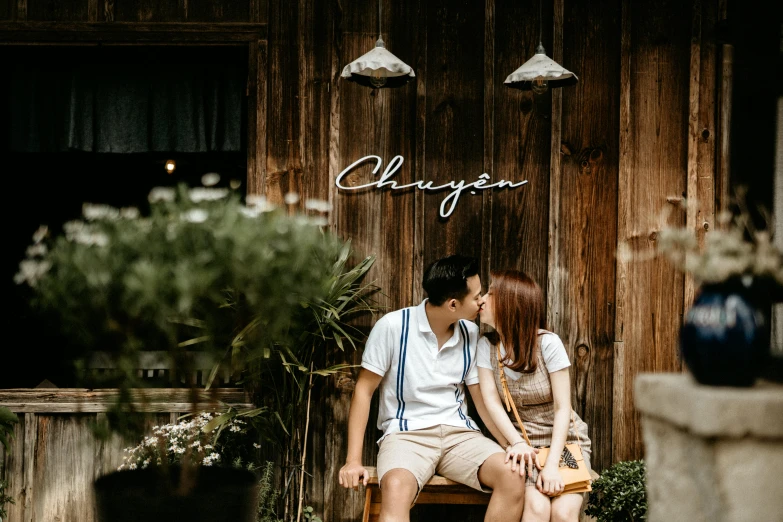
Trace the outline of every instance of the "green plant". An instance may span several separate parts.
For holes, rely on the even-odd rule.
[[[302,303],[316,303],[330,292],[331,268],[320,261],[335,257],[344,243],[322,230],[323,220],[271,207],[262,197],[248,197],[245,205],[239,195],[226,189],[180,185],[177,189],[158,187],[149,192],[150,213],[143,217],[136,208],[118,209],[103,205],[84,204],[83,219],[66,223],[61,234],[52,237],[45,226],[36,232],[15,280],[31,286],[37,308],[57,315],[62,332],[82,350],[76,359],[84,369],[86,359],[93,351],[106,351],[115,360],[117,371],[105,385],[119,387],[119,401],[108,417],[112,428],[125,431],[134,426],[122,424],[130,419],[130,389],[144,387],[136,373],[140,350],[161,350],[169,354],[174,373],[189,376],[190,352],[200,351],[218,361],[228,352],[244,355],[232,358],[234,368],[268,358],[275,346],[289,346],[302,328]],[[205,185],[215,183],[205,177]]]
[[[325,295],[302,303],[292,324],[304,325],[288,337],[289,341],[272,344],[259,358],[246,350],[243,343],[244,336],[259,327],[260,318],[253,317],[234,339],[231,350],[226,353],[232,364],[244,369],[243,377],[245,386],[253,391],[254,402],[265,409],[265,414],[257,416],[255,420],[265,440],[280,448],[280,467],[286,472],[280,479],[286,484],[282,499],[286,502],[285,515],[296,510],[299,515],[308,513],[302,510],[303,495],[305,452],[308,437],[311,393],[314,386],[314,378],[332,376],[348,368],[347,364],[330,364],[331,353],[354,347],[363,337],[363,332],[353,325],[351,321],[361,314],[375,312],[378,308],[373,296],[379,289],[374,284],[362,282],[375,261],[374,255],[367,257],[354,266],[347,266],[353,250],[348,240],[338,252],[317,261],[329,269],[328,290]],[[213,428],[243,413],[235,410],[214,420],[208,428]],[[287,495],[289,490],[295,491],[298,486],[299,496]],[[216,373],[218,362],[211,376]]]
[[[6,504],[10,503],[13,504],[15,503],[14,499],[6,494],[6,490],[8,486],[7,482],[0,480],[0,522],[2,522],[7,517],[7,513],[5,509]]]
[[[258,488],[257,522],[283,522],[277,516],[276,506],[280,493],[275,487],[274,474],[274,463],[267,461],[261,468],[260,478]]]
[[[646,520],[647,510],[647,505],[645,485],[645,466],[643,460],[619,462],[604,470],[599,479],[593,482],[592,490],[589,494],[588,506],[585,512],[589,516],[594,517],[597,522],[631,522]]]
[[[310,506],[306,506],[303,510],[303,515],[305,520],[309,522],[322,522],[322,519],[314,513],[314,508]]]
[[[13,450],[10,445],[13,435],[14,425],[18,423],[18,418],[16,414],[12,412],[6,407],[0,406],[0,441],[9,453]]]

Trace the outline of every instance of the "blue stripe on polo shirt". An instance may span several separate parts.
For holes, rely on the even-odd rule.
[[[404,393],[404,370],[407,351],[407,346],[410,318],[410,309],[403,309],[402,328],[400,343],[400,354],[398,363],[397,386],[397,392],[398,408],[396,417],[399,421],[399,427],[400,431],[407,431],[407,420],[404,419],[405,402],[403,397]]]
[[[463,320],[458,322],[463,341],[463,372],[461,382],[464,386],[464,381],[471,362],[469,337],[467,331],[467,327],[463,324]],[[455,398],[459,405],[458,408],[458,413],[461,419],[465,421],[467,427],[476,430],[471,424],[468,418],[462,413],[461,409],[463,402],[460,396],[460,391],[459,384],[456,383]]]

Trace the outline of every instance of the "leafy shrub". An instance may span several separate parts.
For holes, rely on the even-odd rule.
[[[599,479],[592,483],[592,491],[589,495],[588,506],[585,512],[599,522],[633,522],[647,519],[647,505],[645,485],[645,468],[643,460],[618,462],[604,471]]]
[[[7,514],[5,507],[6,504],[11,503],[11,504],[15,503],[14,499],[6,494],[6,488],[8,487],[8,483],[4,481],[0,481],[0,522],[4,521]]]

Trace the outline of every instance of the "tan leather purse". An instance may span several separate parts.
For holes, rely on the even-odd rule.
[[[559,471],[564,481],[565,487],[561,494],[590,492],[592,489],[590,472],[584,461],[579,443],[575,444],[566,444],[561,455],[559,466]],[[504,398],[507,411],[513,411],[526,443],[533,448],[510,393],[506,379],[502,360],[499,349],[496,349],[499,371],[504,394]],[[549,454],[549,447],[540,448],[537,457],[539,461],[545,463]],[[574,412],[572,408],[570,425],[574,423]],[[579,441],[579,434],[575,427],[575,432]]]

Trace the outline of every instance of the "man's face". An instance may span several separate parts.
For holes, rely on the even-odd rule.
[[[464,319],[472,321],[475,320],[481,307],[481,283],[479,275],[475,275],[467,278],[468,294],[458,303],[457,311],[459,315],[459,319]]]
[[[480,301],[481,308],[479,316],[482,323],[486,324],[495,328],[494,315],[493,298],[492,293],[493,289],[490,285],[488,292],[484,295]]]

